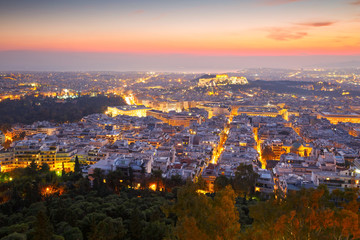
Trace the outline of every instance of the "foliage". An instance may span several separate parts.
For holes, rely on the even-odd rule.
[[[100,170],[93,171],[93,188],[90,187],[89,180],[76,173],[69,173],[59,177],[45,165],[38,167],[35,162],[25,169],[16,169],[6,175],[5,181],[0,183],[0,194],[3,202],[0,206],[0,239],[62,239],[79,240],[102,239],[107,240],[124,239],[142,239],[146,240],[169,239],[289,239],[360,239],[358,189],[333,190],[330,194],[326,187],[321,186],[317,189],[303,189],[297,192],[288,192],[286,198],[275,196],[266,201],[253,200],[251,192],[257,177],[250,167],[241,164],[232,180],[220,175],[215,182],[216,193],[210,194],[200,194],[205,182],[200,176],[197,183],[188,182],[184,184],[178,177],[168,180],[162,178],[161,174],[154,172],[149,180],[165,184],[165,189],[177,189],[177,194],[165,192],[128,188],[130,181],[121,171],[114,171],[106,175]],[[55,191],[50,194],[42,190],[47,186],[52,189],[63,188],[63,192]],[[9,176],[14,180],[9,182]]]
[[[215,192],[219,191],[223,189],[227,186],[231,184],[232,183],[231,179],[230,179],[223,175],[221,175],[217,177],[214,182],[214,188]]]
[[[80,172],[81,174],[81,170],[79,160],[77,155],[75,158],[75,161],[74,172],[79,174]]]
[[[330,194],[324,186],[317,189],[303,190],[296,192],[291,192],[286,199],[272,199],[266,202],[262,202],[250,208],[250,214],[254,221],[253,226],[243,235],[247,239],[328,239],[360,239],[359,216],[358,190],[347,189],[343,192],[337,190]],[[336,207],[337,203],[340,208]]]
[[[31,233],[33,239],[40,240],[51,240],[53,233],[53,227],[48,218],[46,214],[42,211],[40,211],[37,215],[34,230],[35,231]]]
[[[270,146],[266,146],[262,151],[261,156],[264,160],[272,160],[276,157],[274,152],[273,152],[271,147]]]
[[[25,169],[18,169],[8,174],[15,179],[0,184],[0,190],[5,192],[9,188],[12,195],[8,201],[0,205],[0,238],[13,239],[72,239],[76,240],[99,239],[163,239],[170,234],[174,222],[172,218],[167,218],[160,208],[174,199],[174,195],[170,193],[128,189],[117,185],[117,195],[113,194],[115,190],[111,181],[104,182],[104,173],[96,170],[94,180],[99,179],[91,191],[88,179],[74,173],[59,177],[44,166],[38,167],[35,163]],[[41,191],[36,191],[49,184],[65,187],[65,194],[53,194],[44,198]],[[120,171],[111,172],[110,177],[124,177]]]
[[[0,239],[3,240],[25,240],[27,239],[25,234],[17,233],[18,232],[14,232]]]
[[[235,207],[235,194],[231,187],[229,186],[217,193],[213,199],[205,195],[196,192],[197,188],[196,185],[189,184],[178,191],[177,202],[172,208],[170,212],[172,212],[179,218],[174,231],[174,235],[178,239],[236,239],[240,230],[240,225],[238,221],[238,214]]]
[[[242,194],[246,197],[247,194],[253,194],[254,190],[254,186],[255,186],[258,175],[253,169],[252,165],[242,164],[240,164],[237,169],[235,173],[235,176],[233,180],[233,187],[236,193],[238,194]]]
[[[126,105],[122,97],[114,96],[109,97],[101,95],[95,97],[85,96],[81,96],[75,99],[69,99],[63,102],[58,102],[57,98],[44,97],[26,96],[18,100],[11,100],[7,99],[0,102],[0,129],[9,129],[9,124],[20,123],[31,124],[37,121],[41,121],[68,122],[66,121],[72,122],[80,120],[84,116],[96,113],[103,113],[108,105]],[[23,114],[19,114],[20,111]]]

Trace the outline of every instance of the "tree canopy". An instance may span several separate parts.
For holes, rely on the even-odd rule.
[[[261,155],[261,157],[265,160],[272,160],[276,157],[274,152],[273,152],[271,147],[269,146],[264,146],[266,147],[262,150]]]
[[[111,96],[111,97],[100,95],[92,97],[86,95],[73,99],[69,99],[59,102],[58,98],[26,96],[18,100],[11,100],[7,99],[0,102],[0,129],[9,129],[9,124],[21,123],[28,124],[38,121],[69,122],[79,121],[84,116],[96,113],[101,113],[105,112],[107,106],[112,105],[125,105],[124,100],[118,96]]]
[[[179,181],[178,177],[169,180],[174,192],[129,188],[129,182],[121,171],[114,171],[106,175],[101,170],[96,170],[93,175],[93,186],[91,187],[88,179],[77,173],[67,173],[59,177],[45,165],[39,166],[34,163],[24,169],[16,169],[12,172],[0,175],[2,180],[0,184],[0,239],[72,239],[81,240],[104,239],[108,240],[123,239],[142,239],[149,240],[172,239],[256,239],[360,239],[359,206],[359,189],[334,190],[330,193],[325,186],[321,186],[317,189],[305,189],[295,192],[288,192],[285,196],[272,196],[267,200],[257,200],[252,197],[251,190],[257,177],[250,166],[240,165],[233,180],[221,175],[216,181],[215,193],[202,195],[203,182],[200,177],[197,183]],[[168,180],[161,179],[159,173],[149,177],[154,181],[158,177],[166,186]]]

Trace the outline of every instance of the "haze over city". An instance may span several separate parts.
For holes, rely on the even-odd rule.
[[[235,1],[231,0],[221,1],[198,0],[194,1],[83,1],[28,1],[8,1],[0,3],[0,30],[3,36],[0,40],[0,70],[43,70],[76,71],[103,70],[126,71],[130,70],[143,71],[174,71],[178,72],[221,71],[232,71],[249,67],[274,67],[278,68],[319,67],[358,67],[360,60],[360,36],[357,32],[360,28],[359,1],[351,0],[275,0]]]

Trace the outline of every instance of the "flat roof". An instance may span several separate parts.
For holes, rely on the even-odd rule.
[[[325,112],[321,112],[321,115],[329,117],[360,117],[360,115],[356,113],[339,113]]]
[[[146,107],[143,105],[127,105],[123,106],[108,106],[112,108],[116,108],[123,111],[141,110],[152,109],[147,107]]]

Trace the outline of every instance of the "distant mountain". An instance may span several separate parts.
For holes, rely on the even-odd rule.
[[[335,62],[333,63],[319,64],[311,66],[306,66],[308,67],[312,67],[329,68],[360,68],[360,61],[353,60],[353,61]]]
[[[291,56],[207,56],[188,54],[144,54],[93,52],[77,52],[55,51],[0,51],[0,71],[122,71],[126,71],[177,72],[200,73],[233,72],[234,70],[248,68],[273,68],[288,69],[299,68],[307,66],[313,67],[317,66],[322,67],[359,67],[360,55],[313,55]]]

